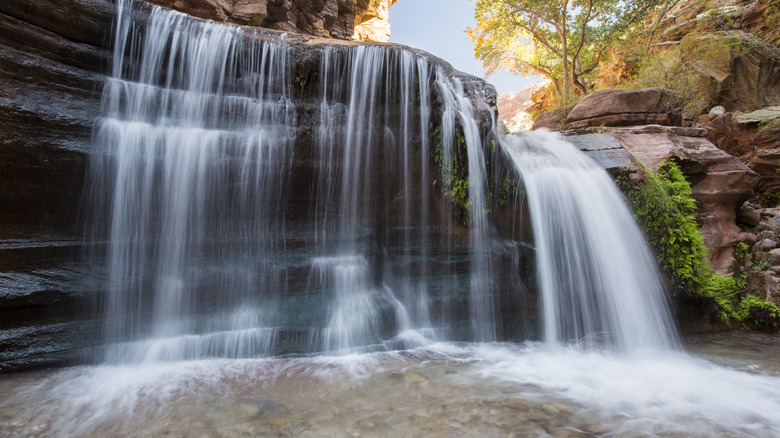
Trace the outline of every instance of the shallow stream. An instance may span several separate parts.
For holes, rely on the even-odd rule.
[[[542,344],[435,344],[409,351],[330,357],[192,361],[139,366],[87,366],[0,376],[0,436],[64,436],[83,437],[129,436],[216,437],[268,436],[332,437],[351,436],[411,437],[415,436],[544,437],[689,437],[694,436],[769,437],[780,435],[780,336],[732,332],[689,338],[686,353],[624,355],[581,351],[575,348],[550,348]]]

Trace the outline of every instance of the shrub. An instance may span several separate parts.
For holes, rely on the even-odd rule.
[[[633,84],[638,88],[653,87],[662,87],[669,91],[664,99],[662,109],[667,112],[675,114],[680,114],[684,112],[692,114],[699,114],[711,105],[714,94],[712,80],[695,69],[691,59],[685,56],[681,48],[678,47],[645,57],[639,67]]]
[[[676,296],[690,301],[705,300],[716,305],[718,318],[725,323],[731,320],[742,321],[750,316],[756,318],[760,309],[765,326],[770,323],[776,326],[780,313],[773,311],[778,307],[752,294],[742,298],[741,293],[745,286],[742,276],[725,276],[714,273],[705,260],[707,250],[696,220],[692,215],[697,205],[691,197],[691,188],[677,164],[671,161],[660,166],[657,174],[647,170],[643,183],[631,185],[626,178],[619,179],[618,183],[626,194],[638,222],[643,229],[663,271],[673,281]],[[736,249],[743,252],[741,258],[745,259],[746,245]]]

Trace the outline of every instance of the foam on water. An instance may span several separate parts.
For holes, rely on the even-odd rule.
[[[440,430],[463,434],[556,433],[578,431],[611,436],[705,437],[709,436],[772,437],[780,433],[780,377],[737,370],[680,353],[660,355],[630,355],[567,348],[551,349],[545,343],[528,343],[523,345],[438,343],[414,350],[290,359],[214,360],[122,366],[81,367],[31,375],[7,376],[0,380],[0,431],[4,436],[31,435],[41,431],[50,436],[96,436],[158,433],[167,430],[185,434],[216,426],[224,436],[239,436],[252,428],[270,433],[293,430],[306,437],[331,433],[394,436]],[[375,429],[375,422],[398,421],[388,430]],[[761,364],[741,363],[740,368],[756,368]]]

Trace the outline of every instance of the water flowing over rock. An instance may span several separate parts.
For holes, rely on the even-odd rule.
[[[496,129],[495,92],[482,81],[457,72],[438,58],[400,46],[359,44],[208,22],[142,2],[118,2],[110,74],[94,73],[103,97],[84,101],[97,106],[91,138],[82,132],[76,155],[87,172],[77,182],[85,186],[78,218],[86,233],[85,248],[50,261],[56,275],[44,275],[27,264],[3,279],[21,291],[0,310],[14,316],[3,325],[3,368],[104,359],[112,363],[150,363],[214,357],[239,358],[291,354],[339,354],[407,348],[442,340],[495,341],[539,338],[547,328],[539,325],[533,267],[534,249],[522,179]],[[591,323],[601,317],[584,314],[578,330],[552,339],[574,343],[616,336],[622,325]],[[6,244],[12,255],[20,254],[18,247]],[[624,350],[627,342],[606,342]],[[27,310],[39,305],[45,312]]]
[[[698,213],[705,242],[709,249],[708,260],[718,273],[729,273],[733,267],[735,246],[745,237],[736,223],[738,207],[752,195],[760,177],[738,159],[717,148],[705,138],[707,131],[700,128],[669,127],[656,125],[641,126],[618,128],[604,128],[601,133],[584,133],[570,132],[567,138],[613,174],[642,172],[641,166],[654,169],[667,160],[673,159],[680,163],[684,173],[691,184],[692,195],[698,204]]]
[[[654,259],[621,196],[607,172],[573,146],[551,133],[534,136],[508,136],[504,142],[523,178],[527,194],[537,253],[537,272],[542,301],[545,341],[554,344],[575,340],[586,345],[611,346],[621,351],[666,350],[675,345],[675,328],[663,297],[663,287],[654,268]]]
[[[4,319],[4,368],[95,357],[92,348],[104,331],[115,344],[107,355],[117,361],[171,360],[215,355],[237,357],[294,352],[395,348],[442,338],[488,340],[527,335],[535,310],[524,316],[526,293],[522,284],[529,251],[514,243],[497,243],[485,215],[502,207],[487,192],[504,179],[501,150],[491,140],[495,93],[479,80],[459,74],[439,59],[398,46],[367,46],[209,23],[135,1],[120,4],[114,46],[111,76],[94,73],[96,89],[103,88],[102,114],[95,112],[94,138],[90,140],[88,124],[78,138],[79,179],[90,155],[81,219],[87,226],[87,260],[78,246],[61,250],[63,259],[46,259],[53,267],[47,272],[37,271],[39,263],[17,257],[23,251],[38,251],[10,241],[4,249],[20,262],[2,277],[12,290],[2,310],[14,317]],[[36,305],[46,310],[31,319],[17,309]],[[62,227],[77,239],[79,229],[69,219]],[[49,350],[35,349],[43,335],[51,337]],[[97,94],[90,99],[71,99],[99,109]],[[108,314],[103,330],[95,325],[94,315]],[[61,317],[82,314],[87,324]],[[40,245],[53,253],[49,240]]]

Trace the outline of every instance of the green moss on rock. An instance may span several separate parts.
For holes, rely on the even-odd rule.
[[[677,298],[691,304],[702,301],[712,304],[716,310],[714,317],[723,322],[745,322],[761,329],[777,328],[780,317],[780,308],[759,297],[744,293],[745,284],[743,276],[726,276],[715,274],[706,262],[707,249],[695,218],[692,214],[697,206],[691,195],[691,188],[677,164],[670,161],[660,166],[658,174],[647,170],[643,182],[633,185],[625,178],[619,178],[617,182],[626,195],[638,222],[643,229],[665,275],[672,281]]]

